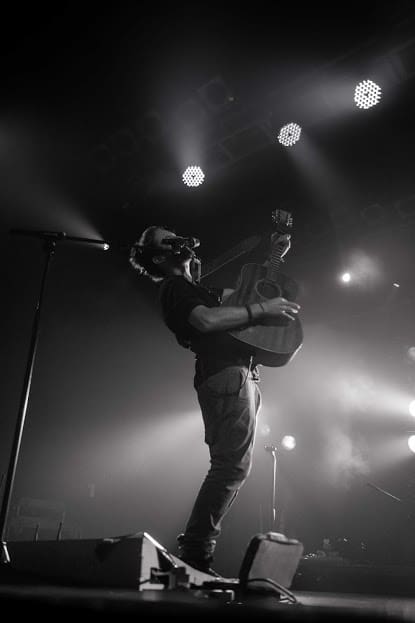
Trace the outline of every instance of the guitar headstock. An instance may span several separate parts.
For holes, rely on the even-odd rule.
[[[277,209],[272,212],[272,219],[274,226],[275,230],[282,235],[282,234],[286,234],[290,233],[292,228],[293,222],[293,218],[291,213],[287,211],[279,209]]]

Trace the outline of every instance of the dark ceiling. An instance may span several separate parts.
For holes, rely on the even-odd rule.
[[[415,95],[412,78],[415,71],[413,2],[366,2],[327,6],[323,3],[299,6],[277,3],[209,5],[183,4],[177,7],[136,2],[101,8],[26,9],[3,18],[1,107],[4,144],[2,159],[5,183],[2,200],[4,229],[15,227],[63,229],[74,235],[87,235],[83,221],[102,237],[128,243],[145,225],[160,221],[203,238],[211,256],[246,236],[269,227],[271,209],[287,207],[294,212],[297,233],[324,232],[328,241],[339,212],[344,211],[345,193],[349,193],[347,210],[351,220],[346,235],[361,221],[361,212],[374,203],[386,206],[412,191],[412,148],[415,131],[412,116]],[[307,153],[309,180],[274,138],[282,124],[296,120],[313,151]],[[350,96],[355,82],[370,76],[379,75],[385,93],[380,107],[371,111],[350,110],[342,99],[343,90]],[[203,187],[188,190],[180,179],[185,165],[198,162],[207,174]],[[37,207],[53,188],[58,199]],[[323,171],[313,160],[313,152],[329,166]],[[59,201],[71,203],[63,211]],[[36,201],[30,190],[37,187]]]

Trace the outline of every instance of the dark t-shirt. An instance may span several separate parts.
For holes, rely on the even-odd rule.
[[[179,344],[185,348],[189,348],[197,354],[203,354],[209,352],[217,345],[217,339],[220,334],[210,335],[200,332],[188,322],[189,315],[196,306],[203,305],[209,307],[219,306],[222,301],[223,290],[205,287],[191,282],[180,276],[173,276],[165,279],[160,286],[159,296],[164,322],[175,335]]]
[[[202,367],[212,373],[224,366],[236,361],[242,357],[247,361],[249,360],[246,350],[236,342],[231,344],[226,332],[216,332],[204,333],[198,330],[189,323],[188,319],[191,312],[196,306],[203,305],[209,307],[219,306],[222,301],[223,289],[209,288],[196,283],[192,283],[181,276],[174,276],[164,279],[160,287],[159,296],[163,318],[166,324],[175,335],[179,344],[185,348],[191,349],[196,355],[197,360],[196,369],[196,377],[198,378],[200,370],[200,361],[204,362]]]

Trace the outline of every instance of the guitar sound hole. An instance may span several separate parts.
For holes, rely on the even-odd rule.
[[[283,296],[280,288],[277,284],[273,284],[262,280],[256,283],[255,289],[258,295],[266,299]]]

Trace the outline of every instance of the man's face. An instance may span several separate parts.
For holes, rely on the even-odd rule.
[[[192,252],[186,247],[181,248],[180,252],[173,254],[171,245],[161,242],[165,238],[176,238],[177,234],[166,229],[160,228],[155,231],[153,237],[154,245],[160,249],[160,255],[153,259],[162,268],[167,271],[171,268],[183,265],[190,260],[192,256]],[[164,251],[168,251],[165,254]]]
[[[171,250],[171,246],[161,242],[165,238],[173,238],[178,236],[174,233],[170,231],[165,229],[160,228],[155,231],[153,235],[154,243],[155,246],[161,249]]]

